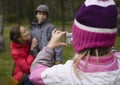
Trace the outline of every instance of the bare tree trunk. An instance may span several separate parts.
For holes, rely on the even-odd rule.
[[[118,35],[120,35],[120,0],[117,2],[118,6],[118,26],[117,24],[118,30]]]
[[[57,14],[57,11],[56,10],[57,6],[55,5],[57,5],[55,0],[54,1],[52,0],[53,1],[52,4],[50,0],[48,0],[49,2],[48,1],[50,11],[49,15],[52,17],[50,18],[52,21],[56,21],[57,16],[56,18]]]
[[[0,52],[5,51],[5,45],[3,37],[3,12],[2,8],[3,4],[2,6],[2,0],[0,0]]]
[[[65,9],[64,4],[64,0],[60,0],[61,8],[61,16],[62,28],[63,32],[65,29]]]
[[[120,0],[118,2],[119,4],[119,8],[118,6],[119,12],[119,33],[120,31]]]
[[[74,2],[76,1],[72,0],[71,0],[71,4],[72,8],[73,16],[75,15],[75,3]]]
[[[117,29],[118,35],[120,35],[120,0],[114,0],[116,4],[118,12],[118,16]]]
[[[32,22],[34,17],[34,12],[35,14],[34,9],[34,1],[32,0],[30,0],[29,4],[30,3],[29,5],[28,12],[29,17],[28,15],[29,19],[29,22]]]
[[[20,25],[22,22],[22,6],[21,8],[22,5],[21,0],[17,0],[16,2],[16,6],[17,18],[19,20],[17,20]]]

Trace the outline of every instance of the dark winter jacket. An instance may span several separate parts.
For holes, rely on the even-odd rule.
[[[36,48],[34,50],[34,55],[36,56],[37,55],[39,51],[41,51],[43,47],[47,45],[51,38],[52,32],[55,28],[55,26],[49,23],[48,23],[47,19],[44,23],[40,24],[33,22],[32,23],[30,28],[31,30],[31,41],[33,37],[34,38],[37,38],[38,42],[38,44]],[[56,48],[54,52],[55,52],[55,56],[54,54],[55,58],[55,61],[62,61],[62,47],[58,47],[60,48]]]

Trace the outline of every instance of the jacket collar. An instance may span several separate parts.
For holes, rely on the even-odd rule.
[[[98,59],[98,63],[97,61],[97,57],[91,56],[89,58],[87,63],[86,64],[87,58],[88,57],[84,57],[79,63],[78,66],[82,71],[87,72],[103,72],[117,70],[118,68],[118,62],[116,58],[112,55],[105,55],[107,56],[99,57]]]
[[[11,43],[11,47],[18,48],[25,47],[29,47],[30,45],[30,41],[28,41],[24,44],[13,42]]]
[[[40,23],[36,22],[32,22],[32,25],[37,25],[35,26],[39,25],[42,25],[48,23],[48,22],[47,18],[44,22]]]

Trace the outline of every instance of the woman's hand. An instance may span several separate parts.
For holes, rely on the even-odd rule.
[[[33,38],[32,41],[31,45],[31,49],[29,50],[32,50],[36,47],[38,43],[36,38]]]
[[[53,49],[60,46],[66,46],[68,44],[61,42],[61,40],[62,36],[66,34],[68,32],[63,31],[63,32],[59,30],[56,30],[56,29],[52,31],[52,35],[51,39],[48,44],[47,47],[51,48],[52,49]]]

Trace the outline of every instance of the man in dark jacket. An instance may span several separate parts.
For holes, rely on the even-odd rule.
[[[33,50],[34,55],[36,56],[37,55],[39,51],[41,51],[44,46],[46,46],[51,38],[52,32],[55,28],[55,26],[49,23],[47,19],[48,19],[49,12],[49,8],[45,5],[40,5],[36,8],[35,15],[36,13],[37,23],[36,22],[32,22],[30,29],[31,29],[31,38],[35,38],[34,37],[36,38],[38,42],[38,46]],[[62,47],[58,47],[60,48],[56,48],[54,52],[55,52],[55,55],[53,56],[55,56],[53,60],[54,60],[54,63],[58,64],[62,62]]]

